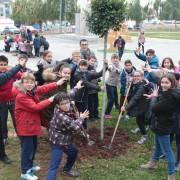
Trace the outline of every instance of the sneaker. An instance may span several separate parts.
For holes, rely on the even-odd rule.
[[[152,160],[150,160],[147,164],[141,165],[141,168],[148,169],[157,169],[158,167],[158,161]]]
[[[80,173],[79,172],[74,170],[69,170],[71,171],[64,171],[65,174],[72,177],[79,177],[80,175]]]
[[[139,139],[138,144],[142,145],[143,144],[147,141],[147,136],[145,135],[146,136],[142,136],[140,140]]]
[[[7,157],[9,156],[4,156],[6,157],[0,158],[0,162],[1,161],[5,164],[11,164],[13,162]]]
[[[130,131],[135,134],[139,132],[140,130],[141,129],[137,128],[133,130]]]
[[[38,177],[32,174],[28,173],[24,174],[21,174],[21,180],[38,180]]]
[[[6,145],[8,144],[8,138],[4,138],[3,141],[5,146]]]
[[[110,115],[106,115],[105,114],[104,119],[112,119],[112,115],[108,114]]]
[[[41,169],[40,166],[34,165],[31,169],[32,172],[36,172],[40,170]]]
[[[180,162],[176,165],[175,169],[176,171],[180,171]]]

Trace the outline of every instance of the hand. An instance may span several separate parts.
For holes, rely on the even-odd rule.
[[[140,54],[141,48],[139,47],[140,48],[136,48],[135,52],[138,56]]]
[[[57,86],[60,86],[66,82],[68,80],[66,78],[62,78],[56,82]]]
[[[126,111],[126,110],[125,106],[122,106],[121,109],[122,112]]]
[[[51,97],[47,99],[51,102],[55,101],[54,100],[54,96],[51,96]]]
[[[151,68],[148,64],[145,68],[143,65],[142,70],[145,71],[150,72],[151,70]]]
[[[133,81],[133,77],[129,77],[128,82],[129,83],[131,83]]]
[[[80,82],[79,80],[74,88],[80,89],[84,87],[82,84],[83,82],[81,79]]]
[[[85,119],[89,117],[89,112],[90,111],[86,110],[82,113],[80,113],[80,118]]]
[[[150,95],[146,94],[143,94],[143,96],[147,97],[149,99],[153,97],[157,97],[158,96],[159,86],[155,85],[154,86],[153,90],[152,88],[152,93]]]
[[[103,85],[101,86],[100,87],[101,91],[105,91],[105,86]]]
[[[20,59],[19,60],[19,64],[23,67],[25,67],[27,60],[23,58],[22,58]]]
[[[106,59],[103,60],[104,64],[108,64],[108,60]]]

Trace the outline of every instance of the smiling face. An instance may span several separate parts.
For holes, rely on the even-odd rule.
[[[59,73],[61,77],[66,79],[68,82],[70,80],[71,72],[70,68],[66,67],[65,67],[60,71],[59,72]]]
[[[165,77],[161,79],[161,85],[162,91],[167,91],[172,88],[172,84],[170,80],[167,78]]]
[[[2,72],[2,73],[7,71],[8,63],[3,61],[0,61],[0,72]]]
[[[134,72],[133,77],[133,83],[135,84],[141,81],[142,81],[143,77],[143,75],[139,72]]]
[[[60,102],[59,101],[58,108],[60,108],[62,111],[67,112],[70,110],[70,103],[69,99],[65,100],[64,100]]]
[[[35,86],[35,81],[30,79],[23,79],[22,83],[22,87],[23,86],[25,90],[29,91],[33,90],[33,89]]]
[[[52,61],[52,52],[50,52],[46,54],[43,58],[45,61],[50,62]]]
[[[88,49],[88,42],[87,41],[83,41],[80,43],[80,47],[83,51],[87,51]]]

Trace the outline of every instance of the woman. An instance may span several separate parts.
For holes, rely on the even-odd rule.
[[[155,87],[152,94],[150,95],[145,94],[144,96],[145,96],[152,99],[151,101],[152,113],[152,120],[151,124],[152,130],[155,134],[154,143],[155,143],[155,147],[154,151],[152,155],[152,159],[146,164],[141,166],[143,168],[149,169],[153,169],[157,168],[157,164],[162,153],[164,154],[167,160],[168,166],[167,170],[168,172],[168,180],[175,180],[175,159],[170,142],[170,134],[172,130],[174,124],[174,120],[173,115],[177,110],[180,98],[180,90],[176,88],[176,80],[173,74],[168,73],[161,77],[160,82],[160,92],[158,87]]]

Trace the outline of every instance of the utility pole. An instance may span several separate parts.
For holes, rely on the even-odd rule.
[[[59,0],[59,9],[60,7],[59,14],[59,32],[62,33],[62,0]]]

